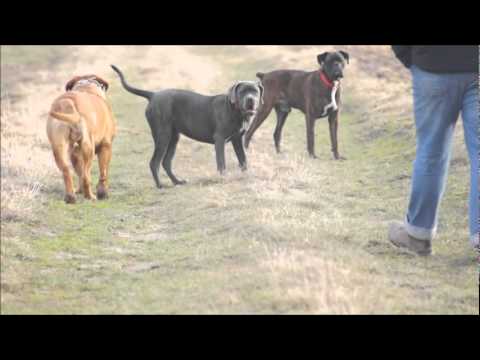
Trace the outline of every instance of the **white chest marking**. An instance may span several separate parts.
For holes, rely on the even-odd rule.
[[[248,129],[250,125],[250,121],[253,116],[251,118],[249,115],[249,117],[242,119],[242,122],[241,127],[239,130],[239,132],[246,132]],[[231,139],[233,135],[229,135],[225,140],[225,142],[227,142]]]
[[[323,112],[321,116],[323,117],[327,115],[330,109],[332,109],[332,111],[336,111],[338,108],[335,97],[339,86],[339,82],[337,81],[335,81],[331,92],[331,102],[327,105],[324,107]]]
[[[251,117],[248,117],[242,121],[242,124],[241,131],[245,131],[245,133],[248,129],[250,125],[251,119]]]

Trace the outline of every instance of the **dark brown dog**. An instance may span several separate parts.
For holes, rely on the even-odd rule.
[[[254,119],[245,136],[245,148],[248,146],[253,135],[274,108],[277,116],[277,123],[274,135],[274,141],[277,152],[280,152],[281,131],[292,108],[300,110],[305,114],[307,133],[307,149],[310,156],[316,158],[314,147],[314,128],[315,120],[328,116],[330,135],[332,150],[335,159],[345,159],[339,155],[337,137],[340,97],[340,80],[343,76],[344,67],[349,61],[349,54],[343,51],[338,52],[326,52],[317,56],[317,60],[320,65],[320,69],[312,72],[293,70],[279,70],[264,74],[259,72],[256,77],[260,78],[265,89],[263,105]]]

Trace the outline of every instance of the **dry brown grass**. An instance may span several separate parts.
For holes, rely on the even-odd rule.
[[[45,201],[39,198],[47,184],[61,179],[52,157],[46,133],[47,112],[51,103],[63,90],[64,85],[72,76],[90,73],[95,73],[107,79],[116,80],[109,68],[110,63],[121,64],[122,60],[129,54],[129,61],[141,61],[140,75],[150,74],[144,83],[145,87],[169,84],[175,84],[179,87],[189,87],[207,91],[207,87],[217,75],[218,69],[204,59],[190,54],[181,47],[154,47],[94,46],[71,46],[68,51],[72,60],[61,61],[54,71],[33,66],[12,70],[2,64],[3,81],[8,85],[2,86],[1,103],[1,162],[2,166],[1,177],[1,221],[28,219],[33,216],[35,203]],[[18,82],[16,71],[31,72],[30,81]],[[10,92],[21,95],[21,101],[12,102]],[[61,182],[58,182],[54,192],[61,193]],[[159,65],[164,71],[158,71]]]
[[[362,314],[381,313],[392,307],[389,299],[378,304],[378,291],[386,284],[380,284],[369,281],[363,274],[356,273],[349,265],[333,259],[325,259],[303,250],[278,248],[273,250],[266,249],[266,260],[262,263],[262,267],[266,268],[270,275],[273,283],[273,287],[279,299],[296,304],[302,310],[298,313],[331,314]]]
[[[1,220],[5,221],[17,219],[26,219],[31,215],[41,189],[45,186],[47,181],[52,181],[50,176],[54,169],[48,144],[45,140],[45,123],[40,120],[45,115],[38,105],[41,104],[41,97],[36,99],[32,96],[27,100],[31,103],[13,106],[7,96],[2,96],[1,121],[1,162],[2,166],[1,177]]]
[[[13,91],[22,96],[21,101],[10,101],[2,86],[2,218],[5,210],[11,220],[26,225],[36,205],[49,216],[40,223],[47,229],[33,232],[34,241],[16,236],[10,227],[8,248],[27,258],[40,258],[40,265],[6,257],[2,242],[2,264],[8,265],[1,275],[11,289],[1,300],[18,311],[103,312],[324,313],[349,314],[353,313],[428,312],[432,296],[436,302],[434,311],[464,311],[455,298],[447,295],[448,287],[466,280],[453,269],[449,278],[431,268],[443,268],[453,246],[441,248],[440,256],[426,263],[396,254],[385,241],[386,224],[391,214],[391,202],[399,207],[407,193],[407,184],[402,182],[403,192],[379,188],[387,177],[374,181],[375,173],[386,169],[367,162],[332,162],[325,123],[317,124],[317,151],[320,159],[312,162],[306,155],[303,117],[293,113],[285,128],[283,146],[285,152],[278,156],[273,149],[271,117],[257,132],[248,153],[249,172],[239,171],[231,146],[227,146],[227,176],[217,175],[212,147],[182,137],[174,163],[174,171],[190,182],[187,186],[158,190],[154,188],[147,163],[152,150],[151,138],[144,117],[145,100],[124,92],[109,64],[120,66],[131,84],[144,89],[185,88],[208,94],[224,93],[236,78],[254,79],[255,72],[280,68],[315,69],[316,54],[336,48],[346,49],[353,56],[345,78],[345,94],[356,99],[346,102],[346,112],[356,114],[355,124],[365,122],[354,135],[341,123],[340,136],[341,152],[359,161],[360,157],[348,151],[363,151],[368,139],[382,137],[376,131],[394,120],[402,135],[411,142],[411,98],[408,74],[395,60],[386,46],[214,47],[210,49],[173,46],[148,47],[89,46],[69,48],[70,56],[56,65],[54,74],[47,68],[35,69],[35,77]],[[45,115],[50,103],[71,76],[94,72],[109,80],[120,131],[114,150],[112,187],[115,195],[109,202],[95,205],[83,204],[67,209],[61,203],[63,183],[53,161],[45,134]],[[45,266],[45,276],[38,275],[39,285],[31,280],[35,266]],[[82,292],[86,282],[98,287],[95,292]],[[69,220],[67,225],[51,224],[53,219]],[[248,68],[250,60],[266,65]],[[48,295],[46,300],[36,292],[39,288]],[[472,293],[462,287],[467,301]],[[74,236],[68,236],[72,227],[78,229]],[[161,179],[167,186],[168,180],[162,171]],[[78,265],[77,273],[71,266],[72,261]],[[48,282],[54,276],[57,285]],[[455,255],[464,256],[461,248]]]

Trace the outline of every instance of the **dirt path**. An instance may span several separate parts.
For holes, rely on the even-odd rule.
[[[123,91],[108,64],[119,66],[132,84],[145,88],[180,87],[211,94],[224,92],[235,79],[252,79],[255,72],[282,67],[313,69],[316,54],[331,47],[78,47],[57,66],[55,79],[47,67],[36,72],[45,76],[45,82],[31,81],[18,91],[23,101],[30,101],[28,117],[13,105],[11,116],[17,120],[15,130],[6,135],[2,118],[2,171],[15,163],[19,176],[2,177],[2,201],[4,184],[26,178],[28,164],[12,158],[4,164],[4,139],[20,150],[19,137],[30,147],[33,137],[39,143],[33,160],[39,176],[27,175],[42,186],[24,202],[31,205],[27,211],[12,210],[12,219],[2,220],[2,311],[8,313],[421,313],[478,313],[478,291],[474,258],[468,246],[466,219],[466,165],[460,160],[452,167],[451,176],[455,179],[443,204],[441,236],[436,244],[436,255],[426,261],[394,251],[385,240],[387,222],[402,215],[408,191],[408,175],[414,150],[409,105],[407,74],[401,72],[384,47],[365,49],[350,47],[353,59],[345,84],[347,97],[339,136],[340,146],[348,161],[335,163],[331,158],[326,122],[317,123],[317,162],[306,157],[304,119],[297,111],[289,117],[284,136],[284,154],[277,156],[273,147],[273,116],[257,132],[248,153],[249,172],[241,173],[231,148],[227,147],[227,176],[217,176],[212,146],[181,138],[174,164],[174,171],[190,182],[184,187],[172,187],[163,172],[160,176],[167,189],[155,189],[148,164],[154,146],[143,114],[146,101]],[[71,73],[97,72],[111,81],[110,97],[120,127],[111,167],[112,195],[108,201],[67,206],[62,201],[62,183],[49,156],[41,121],[31,137],[24,137],[25,118],[41,118],[47,103],[60,89]],[[466,159],[460,151],[455,159]]]

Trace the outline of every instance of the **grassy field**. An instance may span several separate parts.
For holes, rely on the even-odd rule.
[[[433,257],[417,258],[390,247],[386,237],[389,220],[402,219],[407,204],[412,160],[415,150],[409,77],[384,46],[341,46],[351,53],[352,61],[346,73],[343,110],[339,132],[340,151],[348,160],[336,163],[331,156],[327,120],[319,120],[316,127],[317,161],[307,158],[304,115],[294,110],[288,120],[283,134],[283,154],[276,155],[273,144],[274,114],[256,133],[248,152],[249,170],[241,173],[231,146],[227,146],[227,176],[217,175],[213,146],[181,138],[173,164],[174,172],[189,184],[174,188],[162,169],[163,190],[155,188],[148,164],[154,147],[144,113],[147,102],[124,91],[108,64],[119,65],[129,82],[144,89],[187,88],[206,94],[224,93],[235,80],[254,78],[256,72],[281,68],[316,69],[315,55],[334,46],[202,47],[2,47],[1,174],[2,185],[1,252],[1,313],[6,314],[123,314],[127,313],[166,314],[190,313],[213,314],[479,314],[478,270],[474,252],[469,248],[467,219],[468,165],[461,127],[457,129],[450,179],[440,215],[439,237],[435,240]],[[63,203],[63,181],[53,161],[45,131],[46,117],[50,104],[72,75],[94,72],[111,81],[109,96],[119,125],[111,166],[111,197],[105,201],[89,202],[82,199],[74,206]],[[93,176],[95,184],[99,171],[94,167]]]

